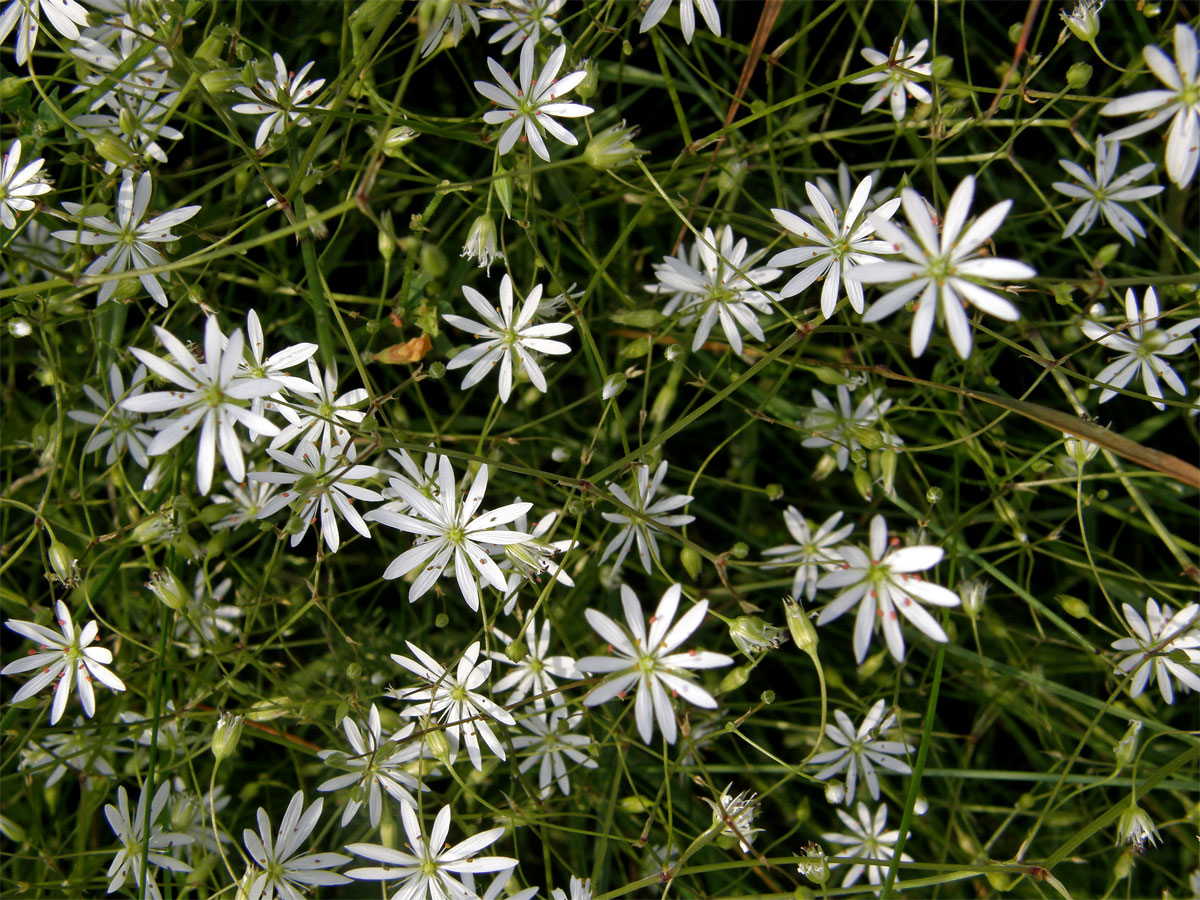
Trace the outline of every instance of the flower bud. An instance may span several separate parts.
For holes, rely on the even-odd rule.
[[[431,756],[443,764],[448,764],[450,749],[448,740],[439,728],[426,721],[427,730],[423,738]]]
[[[169,608],[177,611],[183,609],[187,602],[187,594],[171,571],[163,569],[152,573],[145,586],[162,602]]]
[[[981,612],[985,602],[987,593],[990,588],[990,583],[980,578],[968,578],[960,582],[958,593],[962,600],[963,609],[973,618]]]
[[[27,337],[32,334],[32,328],[29,322],[22,318],[14,318],[9,321],[8,326],[9,333],[14,337],[19,338]]]
[[[24,83],[25,79],[17,77],[0,78],[0,105],[17,99],[24,93],[29,93]]]
[[[1079,90],[1085,88],[1090,81],[1093,73],[1093,67],[1086,63],[1078,62],[1073,64],[1069,67],[1066,79],[1067,85],[1074,90]]]
[[[223,761],[234,753],[241,735],[245,720],[244,716],[222,713],[215,727],[211,741],[211,750],[218,761]]]
[[[567,461],[570,457],[568,449],[562,446],[556,446],[551,452],[551,459],[557,463],[562,463]]]
[[[1064,449],[1069,457],[1080,470],[1085,464],[1093,458],[1099,450],[1099,445],[1083,439],[1076,438],[1064,432]]]
[[[528,647],[526,642],[521,640],[513,640],[505,647],[505,657],[514,663],[519,663],[527,657],[528,653]]]
[[[839,781],[834,780],[827,783],[825,789],[825,797],[827,802],[831,805],[837,805],[841,803],[845,797],[845,786]]]
[[[401,156],[401,149],[419,137],[418,132],[407,126],[397,126],[387,130],[382,143],[382,151],[384,155],[393,158]]]
[[[602,399],[606,401],[612,399],[620,394],[626,386],[627,382],[627,378],[624,373],[618,372],[609,376],[605,382],[602,391]]]
[[[818,642],[817,632],[810,619],[796,600],[790,597],[784,597],[784,602],[788,628],[794,642],[802,651],[811,656],[815,654]]]
[[[1139,740],[1139,733],[1143,726],[1140,720],[1130,720],[1128,727],[1123,736],[1114,749],[1114,755],[1119,769],[1129,765],[1132,760],[1137,748]]]
[[[593,168],[600,171],[606,171],[631,163],[646,151],[636,148],[632,142],[637,133],[637,129],[633,127],[626,127],[624,120],[599,132],[589,141],[583,152],[584,161]]]
[[[449,265],[443,252],[435,244],[421,243],[419,250],[419,259],[422,272],[435,280],[440,278],[447,272]]]
[[[110,133],[105,132],[101,134],[92,134],[88,135],[97,154],[106,161],[111,163],[120,168],[125,169],[131,167],[136,160],[136,156],[125,144],[121,139]]]
[[[503,254],[498,247],[498,233],[496,224],[490,215],[484,214],[476,218],[469,231],[467,241],[460,256],[475,260],[476,265],[483,267],[490,275],[490,266],[496,259],[503,259]]]
[[[581,100],[586,101],[595,94],[598,87],[598,67],[593,61],[584,59],[580,61],[577,71],[582,70],[586,73],[584,78],[575,88],[575,93]]]
[[[722,679],[718,686],[717,693],[722,694],[736,690],[742,686],[747,682],[750,671],[750,666],[738,666],[726,673]]]
[[[733,620],[729,627],[730,635],[735,644],[747,657],[752,658],[757,654],[778,648],[785,639],[785,629],[770,624],[756,616],[741,616]]]
[[[211,94],[218,96],[226,93],[242,83],[241,71],[226,67],[220,67],[207,72],[200,76],[201,85]]]
[[[79,575],[77,560],[71,557],[70,553],[66,546],[55,539],[50,546],[48,554],[55,578],[65,586],[72,586],[78,581]]]
[[[696,579],[702,570],[703,564],[703,558],[699,551],[690,546],[685,546],[680,553],[680,560],[688,574],[692,579]]]

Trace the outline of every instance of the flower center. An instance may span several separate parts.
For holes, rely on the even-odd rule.
[[[936,281],[940,287],[949,278],[955,273],[949,255],[946,256],[933,257],[929,261],[927,273],[928,277]]]

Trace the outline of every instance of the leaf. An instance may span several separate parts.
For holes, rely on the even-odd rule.
[[[420,361],[432,349],[432,341],[426,333],[421,336],[402,343],[393,345],[373,355],[373,361],[389,365],[402,364],[412,364]]]

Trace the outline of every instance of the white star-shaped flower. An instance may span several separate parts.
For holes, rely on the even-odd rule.
[[[280,402],[267,402],[265,409],[279,411],[289,422],[272,440],[270,446],[275,449],[287,446],[293,441],[308,442],[324,447],[333,444],[343,444],[350,440],[352,434],[342,423],[359,424],[367,413],[352,408],[368,399],[368,392],[361,387],[337,396],[338,374],[336,363],[326,367],[323,378],[315,360],[308,358],[309,380],[298,379],[288,383],[271,375],[266,376],[293,390],[316,396],[306,403],[288,404]]]
[[[895,250],[889,242],[871,238],[876,229],[875,220],[889,220],[900,205],[900,198],[888,201],[872,211],[867,208],[871,198],[872,177],[868,175],[857,187],[846,210],[842,224],[838,222],[837,213],[817,185],[806,181],[806,192],[819,217],[819,224],[814,224],[786,210],[772,209],[773,216],[783,227],[811,245],[782,251],[770,259],[770,266],[802,265],[802,270],[789,281],[779,293],[779,298],[784,299],[799,293],[822,279],[821,313],[828,320],[833,314],[845,275],[857,267],[882,261],[878,254],[891,254]],[[846,293],[853,309],[861,314],[864,308],[864,295],[860,282],[845,280]]]
[[[56,681],[49,723],[55,725],[64,712],[73,684],[77,684],[78,694],[85,715],[89,718],[95,713],[93,678],[114,691],[120,692],[126,689],[120,678],[106,667],[112,665],[113,655],[107,648],[90,646],[98,636],[98,624],[93,620],[77,633],[68,607],[61,600],[56,602],[56,615],[61,634],[37,623],[23,620],[6,620],[5,627],[40,645],[41,651],[30,651],[28,655],[9,663],[0,670],[0,675],[9,675],[40,669],[39,673],[19,689],[10,699],[9,703],[17,703],[36,694]]]
[[[636,538],[638,556],[646,572],[651,573],[651,560],[660,558],[655,533],[663,527],[676,527],[694,522],[695,516],[669,512],[692,502],[692,495],[676,495],[653,500],[668,472],[668,463],[664,460],[659,465],[651,479],[648,464],[638,464],[631,498],[618,484],[608,484],[609,490],[620,502],[633,510],[633,516],[623,512],[602,512],[602,519],[623,526],[605,548],[599,561],[603,563],[615,550],[617,556],[613,564],[613,572],[619,572],[629,550]]]
[[[294,547],[302,541],[309,527],[320,513],[322,539],[331,553],[337,552],[340,545],[340,535],[336,519],[341,518],[363,537],[370,539],[370,531],[362,516],[353,506],[354,501],[381,502],[384,498],[376,491],[350,483],[377,475],[376,467],[356,464],[356,453],[352,442],[319,448],[305,440],[298,447],[295,454],[273,449],[267,451],[273,460],[287,471],[249,472],[248,480],[290,486],[268,500],[258,512],[259,520],[268,518],[284,507],[299,503],[300,530],[291,535],[290,545]]]
[[[884,446],[895,448],[903,443],[901,438],[884,429],[882,419],[892,404],[892,399],[884,399],[881,387],[867,390],[856,407],[851,405],[851,386],[840,384],[836,387],[837,407],[822,392],[814,388],[812,394],[815,405],[805,418],[803,427],[812,434],[800,443],[806,448],[836,447],[836,459],[839,470],[845,470],[855,452],[861,450],[860,438],[866,437],[867,432],[873,432]]]
[[[489,44],[505,41],[500,53],[508,54],[523,42],[537,44],[545,34],[561,38],[561,32],[555,17],[565,4],[565,0],[504,0],[501,4],[480,11],[479,18],[504,23],[488,39]]]
[[[661,265],[655,265],[655,274],[663,288],[659,293],[680,292],[683,296],[683,325],[699,318],[692,344],[692,351],[699,350],[718,321],[735,354],[741,354],[743,348],[741,330],[745,331],[759,341],[766,340],[757,315],[769,315],[775,295],[757,289],[781,276],[783,271],[768,266],[753,267],[764,251],[749,254],[746,238],[735,241],[733,230],[725,225],[715,233],[708,227],[696,242],[697,266],[684,260],[681,255],[665,257]]]
[[[1173,676],[1178,679],[1184,691],[1200,691],[1200,605],[1193,602],[1174,614],[1168,604],[1147,599],[1145,620],[1131,604],[1123,604],[1122,609],[1132,636],[1114,641],[1111,646],[1117,651],[1136,651],[1120,660],[1117,665],[1121,671],[1130,674],[1130,696],[1138,697],[1152,681],[1156,681],[1163,699],[1169,704],[1174,704]],[[1189,660],[1186,664],[1169,658],[1169,654],[1180,649]]]
[[[450,0],[449,6],[441,16],[430,25],[428,33],[420,48],[420,54],[423,59],[432,54],[441,44],[446,32],[450,30],[450,46],[457,46],[462,37],[465,27],[469,27],[475,34],[479,35],[480,25],[478,17],[471,5],[472,0]]]
[[[202,495],[209,494],[218,447],[231,477],[239,483],[246,477],[245,460],[234,427],[239,422],[249,429],[273,437],[279,427],[246,407],[246,401],[278,391],[281,383],[270,379],[248,378],[239,374],[244,339],[239,328],[227,339],[221,332],[216,319],[210,316],[206,322],[203,363],[198,361],[180,340],[163,328],[154,325],[155,334],[174,360],[169,362],[139,348],[130,351],[152,371],[182,389],[141,394],[121,401],[121,408],[142,413],[177,411],[176,415],[149,423],[160,429],[146,449],[149,457],[164,454],[181,442],[196,426],[201,426],[196,468],[197,484]]]
[[[274,52],[275,79],[259,78],[255,89],[241,85],[235,88],[236,92],[252,102],[234,104],[232,110],[240,114],[265,116],[255,135],[255,149],[260,149],[271,133],[282,134],[288,123],[293,122],[299,127],[309,127],[311,122],[304,113],[311,108],[309,101],[324,85],[325,79],[319,79],[309,82],[304,81],[315,62],[310,61],[297,73],[290,75],[280,54]]]
[[[45,159],[39,158],[20,168],[21,154],[21,145],[19,140],[14,140],[3,157],[3,161],[0,165],[0,224],[9,229],[16,229],[16,213],[26,212],[34,208],[37,201],[30,198],[49,192],[52,188],[50,184],[36,179],[42,167]]]
[[[417,659],[391,653],[391,659],[424,681],[426,686],[403,689],[390,689],[388,696],[409,704],[400,714],[407,717],[420,717],[442,722],[450,753],[449,761],[454,762],[460,743],[466,746],[469,758],[475,769],[482,770],[482,757],[479,745],[479,737],[501,761],[506,759],[504,748],[486,720],[490,718],[504,725],[515,725],[515,720],[509,712],[477,690],[487,682],[492,668],[491,659],[479,660],[482,645],[477,641],[471,644],[462,655],[454,673],[449,672],[427,653],[406,640],[407,647]]]
[[[691,680],[688,670],[713,668],[731,665],[734,660],[725,654],[694,650],[674,652],[702,623],[709,607],[706,599],[696,603],[673,624],[682,593],[681,586],[675,583],[665,591],[646,627],[640,602],[628,585],[621,585],[621,599],[628,630],[624,629],[605,614],[590,608],[585,611],[586,620],[611,648],[612,655],[583,657],[576,665],[582,672],[605,674],[605,679],[584,697],[584,706],[591,707],[602,704],[636,687],[635,718],[641,741],[650,745],[656,721],[667,743],[673,745],[679,732],[670,696],[678,695],[693,705],[708,709],[717,709],[718,703],[707,691]]]
[[[117,223],[102,216],[90,216],[83,218],[79,229],[53,232],[53,237],[87,246],[114,245],[90,264],[84,271],[85,275],[128,272],[138,277],[143,286],[160,306],[167,307],[167,298],[160,283],[168,280],[168,273],[148,273],[138,274],[139,270],[166,265],[167,260],[152,244],[180,240],[170,229],[192,218],[202,208],[198,205],[181,207],[143,222],[152,194],[152,175],[147,171],[138,180],[135,188],[132,173],[126,173],[117,195]],[[119,279],[108,279],[101,284],[98,294],[98,304],[111,298]],[[79,217],[85,208],[80,204],[65,201],[62,206],[72,217]]]
[[[530,696],[535,709],[542,711],[546,709],[548,694],[551,704],[562,706],[566,701],[554,679],[576,679],[583,678],[572,657],[563,655],[549,656],[551,628],[549,619],[544,619],[539,632],[536,617],[531,617],[523,633],[524,655],[516,662],[503,652],[492,652],[487,655],[502,665],[511,665],[515,667],[494,685],[493,689],[497,694],[506,690],[513,690],[505,702],[509,706],[515,706]],[[492,633],[507,647],[515,640],[499,629],[493,628]]]
[[[138,465],[144,469],[149,467],[147,448],[153,437],[153,429],[143,423],[141,416],[130,413],[120,407],[120,401],[143,394],[147,378],[145,366],[140,364],[132,374],[128,395],[118,366],[113,362],[108,373],[111,401],[86,384],[81,387],[87,398],[101,410],[100,414],[82,410],[71,410],[66,414],[74,421],[93,426],[94,430],[84,448],[84,453],[95,452],[107,446],[106,465],[112,466],[122,452],[128,451]]]
[[[858,84],[883,83],[863,106],[862,112],[866,113],[876,108],[890,95],[890,108],[895,122],[904,120],[907,109],[907,95],[923,103],[932,103],[932,95],[917,82],[918,77],[926,79],[932,76],[932,63],[920,63],[930,45],[927,39],[920,40],[908,53],[903,39],[897,39],[893,57],[872,48],[865,48],[860,51],[864,59],[872,66],[888,66],[886,71],[870,73],[854,79],[851,83]]]
[[[510,123],[502,132],[497,150],[502,156],[511,150],[523,132],[534,152],[548,163],[550,158],[542,133],[543,129],[564,144],[577,146],[578,140],[552,117],[582,117],[594,112],[591,107],[558,99],[578,86],[587,75],[582,69],[558,79],[558,74],[566,55],[566,45],[561,45],[552,53],[535,81],[533,77],[534,59],[534,42],[526,41],[522,48],[519,67],[520,88],[495,60],[488,58],[488,66],[497,84],[475,80],[474,85],[478,92],[501,108],[485,112],[483,118],[489,124]]]
[[[873,705],[857,730],[848,716],[840,709],[835,711],[836,724],[830,723],[827,729],[827,736],[838,745],[836,749],[819,754],[810,760],[810,765],[826,767],[813,776],[822,781],[846,771],[844,801],[848,807],[855,797],[859,772],[865,777],[871,797],[878,802],[881,795],[875,764],[899,774],[911,774],[911,768],[903,757],[917,749],[906,742],[881,739],[898,722],[895,712],[885,714],[886,700],[880,699]]]
[[[324,800],[319,798],[305,810],[303,791],[296,791],[281,821],[277,837],[273,837],[270,817],[261,806],[257,812],[258,834],[249,828],[243,830],[243,841],[251,861],[239,887],[239,893],[244,892],[247,900],[299,900],[304,897],[305,889],[314,886],[333,886],[351,883],[349,877],[325,870],[354,861],[351,857],[341,853],[327,852],[309,853],[297,856],[297,851],[308,841],[320,818]]]
[[[423,540],[394,559],[384,572],[384,579],[397,579],[421,567],[408,592],[409,601],[413,602],[431,588],[452,560],[457,582],[465,600],[472,610],[478,610],[480,600],[476,573],[500,592],[506,591],[507,583],[503,573],[480,544],[508,545],[528,541],[533,537],[527,533],[498,528],[513,521],[532,507],[532,503],[514,503],[476,515],[486,492],[489,467],[482,465],[465,497],[459,495],[449,458],[439,456],[438,497],[431,499],[397,478],[390,482],[392,489],[409,507],[410,516],[380,507],[371,511],[363,518],[418,535]]]
[[[890,315],[919,296],[911,330],[911,348],[914,357],[920,357],[926,350],[938,312],[943,316],[957,355],[966,360],[972,350],[972,335],[966,311],[967,303],[1004,321],[1017,321],[1021,314],[1013,304],[982,285],[990,280],[1025,280],[1037,274],[1035,270],[1019,261],[980,255],[981,247],[1001,225],[1013,202],[1009,199],[998,203],[967,224],[975,189],[975,177],[967,176],[952,194],[940,231],[927,203],[916,191],[906,188],[902,193],[902,205],[916,241],[895,224],[873,215],[872,219],[879,237],[894,244],[895,251],[902,254],[908,261],[889,261],[856,267],[845,278],[871,284],[901,283],[872,304],[863,317],[863,323],[875,322]]]
[[[1170,364],[1160,357],[1180,355],[1196,341],[1187,333],[1200,326],[1200,317],[1189,319],[1165,329],[1158,326],[1159,306],[1155,288],[1147,287],[1141,311],[1132,287],[1127,289],[1125,302],[1128,336],[1114,332],[1106,326],[1091,320],[1083,321],[1081,328],[1087,337],[1121,354],[1096,376],[1096,382],[1108,385],[1101,394],[1098,402],[1103,403],[1117,394],[1117,389],[1124,388],[1140,368],[1146,393],[1152,397],[1154,406],[1165,411],[1162,391],[1157,379],[1161,377],[1177,394],[1186,395],[1186,385]]]
[[[845,847],[845,852],[837,855],[854,858],[879,860],[882,864],[890,861],[894,855],[894,845],[899,837],[899,830],[885,831],[888,810],[885,804],[881,804],[872,815],[865,803],[859,802],[856,808],[857,818],[838,808],[836,812],[850,834],[828,833],[821,834],[824,841]],[[855,884],[865,871],[872,885],[878,886],[883,882],[884,866],[877,864],[856,863],[851,865],[842,882],[842,887],[849,887]],[[831,860],[829,864],[832,869],[844,864]],[[912,858],[907,854],[901,854],[901,860],[911,862]]]
[[[1051,184],[1054,189],[1070,197],[1085,201],[1072,216],[1063,233],[1063,238],[1088,232],[1099,213],[1129,243],[1136,244],[1135,234],[1144,237],[1146,233],[1139,220],[1120,204],[1147,199],[1165,190],[1161,185],[1131,186],[1137,181],[1150,175],[1155,169],[1155,163],[1146,163],[1136,167],[1113,181],[1119,160],[1120,146],[1117,142],[1097,141],[1096,151],[1095,178],[1079,165],[1067,160],[1059,160],[1060,166],[1083,185],[1058,182]]]
[[[679,0],[680,26],[687,44],[691,44],[695,27],[695,12],[697,8],[708,27],[719,38],[723,32],[715,0]],[[675,0],[653,0],[643,14],[638,33],[645,33],[653,28],[659,23]]]
[[[17,30],[15,53],[17,65],[24,66],[31,55],[37,40],[40,13],[44,11],[48,20],[60,34],[70,42],[80,37],[79,26],[87,26],[87,9],[73,0],[12,0],[0,15],[0,43],[5,42],[15,26]]]
[[[1168,178],[1180,188],[1188,187],[1194,175],[1200,155],[1200,41],[1195,30],[1184,23],[1177,23],[1173,33],[1176,58],[1173,62],[1158,46],[1148,45],[1143,50],[1144,60],[1152,72],[1163,84],[1165,88],[1138,93],[1111,101],[1100,110],[1100,114],[1108,116],[1150,113],[1147,118],[1104,136],[1103,141],[1121,141],[1157,128],[1170,120],[1165,158]]]
[[[857,663],[863,663],[878,621],[881,625],[889,649],[896,662],[903,662],[906,651],[898,617],[902,615],[934,641],[948,642],[947,634],[921,603],[945,607],[960,606],[961,598],[951,590],[925,581],[917,573],[933,567],[944,557],[944,551],[940,547],[929,545],[901,547],[895,537],[889,543],[887,524],[883,516],[877,515],[871,520],[869,554],[857,546],[845,545],[839,551],[844,561],[841,568],[823,576],[817,586],[822,589],[841,588],[841,593],[823,609],[817,620],[818,627],[830,623],[852,608],[858,606],[853,643]]]
[[[161,900],[161,894],[155,879],[155,867],[177,872],[192,872],[191,866],[162,852],[173,847],[190,845],[195,837],[182,833],[166,832],[157,821],[165,808],[171,791],[170,782],[164,781],[159,785],[150,804],[148,845],[146,839],[146,793],[143,787],[134,815],[130,817],[128,796],[124,786],[118,787],[118,805],[106,804],[104,811],[110,826],[122,844],[106,874],[110,878],[107,893],[119,890],[131,873],[139,888],[142,883],[143,859],[145,863],[146,882],[143,896],[148,900]]]
[[[538,773],[539,793],[543,799],[548,798],[556,787],[565,796],[570,796],[570,783],[567,762],[590,769],[598,768],[598,762],[587,755],[586,748],[594,742],[589,736],[570,733],[583,722],[583,713],[568,714],[563,710],[556,709],[548,715],[540,714],[526,718],[519,723],[529,734],[512,737],[512,745],[516,751],[531,750],[522,760],[518,767],[520,774],[529,771],[535,764],[539,766]]]
[[[785,523],[796,544],[778,546],[763,551],[763,556],[775,559],[773,564],[763,568],[776,568],[782,565],[797,566],[791,594],[797,601],[803,595],[810,601],[815,599],[818,581],[822,575],[840,566],[843,560],[836,549],[853,530],[853,524],[837,528],[843,514],[839,511],[833,514],[816,530],[811,529],[807,519],[793,506],[789,506],[784,515]]]
[[[464,390],[479,382],[499,363],[499,396],[502,402],[507,402],[516,376],[523,370],[537,390],[543,393],[547,390],[547,382],[534,354],[564,355],[572,351],[569,345],[551,338],[569,333],[574,329],[569,323],[533,324],[542,296],[542,285],[536,285],[529,293],[519,312],[515,314],[512,280],[506,273],[500,285],[500,309],[493,309],[481,293],[468,286],[462,288],[464,297],[481,318],[482,322],[451,314],[443,314],[445,321],[457,328],[473,333],[482,342],[457,353],[447,366],[448,371],[471,365],[462,385]]]
[[[390,881],[398,879],[402,880],[391,900],[468,900],[477,896],[473,891],[469,891],[455,875],[490,873],[513,868],[517,865],[517,859],[495,856],[479,856],[480,851],[494,843],[504,834],[504,829],[499,827],[482,832],[449,847],[445,845],[451,822],[450,805],[443,806],[436,816],[432,829],[427,840],[416,812],[405,804],[400,810],[410,852],[368,843],[351,843],[346,848],[359,856],[384,865],[350,869],[347,874],[358,880]]]

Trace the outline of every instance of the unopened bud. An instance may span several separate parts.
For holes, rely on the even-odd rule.
[[[557,463],[562,463],[567,461],[570,457],[568,449],[562,446],[556,446],[551,452],[551,459]]]
[[[718,686],[717,693],[722,694],[736,690],[745,684],[749,678],[750,666],[739,666],[725,674]]]
[[[1130,719],[1128,727],[1123,736],[1114,749],[1114,755],[1119,768],[1123,768],[1130,764],[1136,751],[1139,740],[1139,733],[1143,726],[1141,721]]]
[[[605,382],[602,391],[602,399],[606,401],[612,399],[620,394],[626,386],[627,382],[627,378],[624,373],[618,372],[609,376]]]
[[[982,579],[976,578],[963,579],[959,586],[959,592],[964,610],[973,618],[981,612],[985,602],[987,593],[990,588],[990,583]]]
[[[1082,62],[1078,62],[1073,64],[1069,67],[1066,79],[1068,86],[1075,90],[1083,89],[1089,83],[1093,73],[1093,69],[1091,65]]]
[[[799,648],[808,655],[815,655],[818,643],[818,638],[816,630],[808,616],[797,601],[790,597],[785,597],[784,601],[787,623],[792,639]]]
[[[90,134],[89,137],[94,148],[100,157],[120,168],[125,169],[131,167],[137,158],[121,139],[110,133],[105,132],[100,134]]]
[[[1086,618],[1090,616],[1090,610],[1086,602],[1078,598],[1069,595],[1059,594],[1056,598],[1063,609],[1066,613],[1074,618]]]
[[[118,117],[118,124],[121,131],[126,137],[131,137],[137,132],[138,124],[131,110],[126,107],[122,107],[119,112]]]
[[[218,761],[222,761],[233,754],[240,739],[245,720],[244,716],[226,713],[222,713],[214,729],[211,744],[212,752]]]
[[[408,126],[397,126],[387,130],[382,143],[382,151],[385,156],[395,158],[401,156],[401,149],[418,137],[418,133]]]
[[[431,756],[443,764],[448,764],[450,750],[448,740],[440,729],[430,724],[426,727],[430,727],[423,738]]]
[[[183,609],[187,602],[187,594],[171,571],[163,569],[152,573],[145,586],[162,602],[169,608],[177,611]]]
[[[785,629],[770,624],[756,616],[741,616],[733,620],[729,627],[730,635],[735,644],[747,657],[752,658],[757,654],[778,648],[784,642],[786,633]]]
[[[592,60],[582,60],[579,65],[579,70],[585,71],[585,77],[575,88],[575,93],[580,99],[585,101],[595,94],[598,87],[598,67]]]
[[[1099,445],[1083,439],[1076,438],[1064,432],[1064,449],[1069,457],[1080,470],[1085,464],[1093,458],[1099,450]]]
[[[422,272],[435,280],[440,278],[447,272],[449,265],[445,255],[437,245],[422,242],[419,249],[419,260]]]
[[[632,141],[637,133],[637,128],[627,126],[622,121],[597,133],[588,143],[584,150],[583,157],[585,162],[594,169],[605,171],[629,164],[646,152],[637,148]]]
[[[78,582],[78,570],[77,561],[73,558],[65,545],[55,539],[51,544],[48,552],[50,563],[57,580],[65,586],[70,586]]]
[[[200,76],[201,85],[211,94],[219,96],[228,92],[242,83],[241,71],[226,67],[220,67],[207,72]]]
[[[514,663],[519,663],[527,657],[528,653],[528,647],[526,641],[514,640],[505,647],[505,657]]]
[[[825,797],[827,802],[831,805],[836,805],[841,804],[845,796],[845,787],[843,783],[839,781],[831,781],[826,784],[825,791]]]

